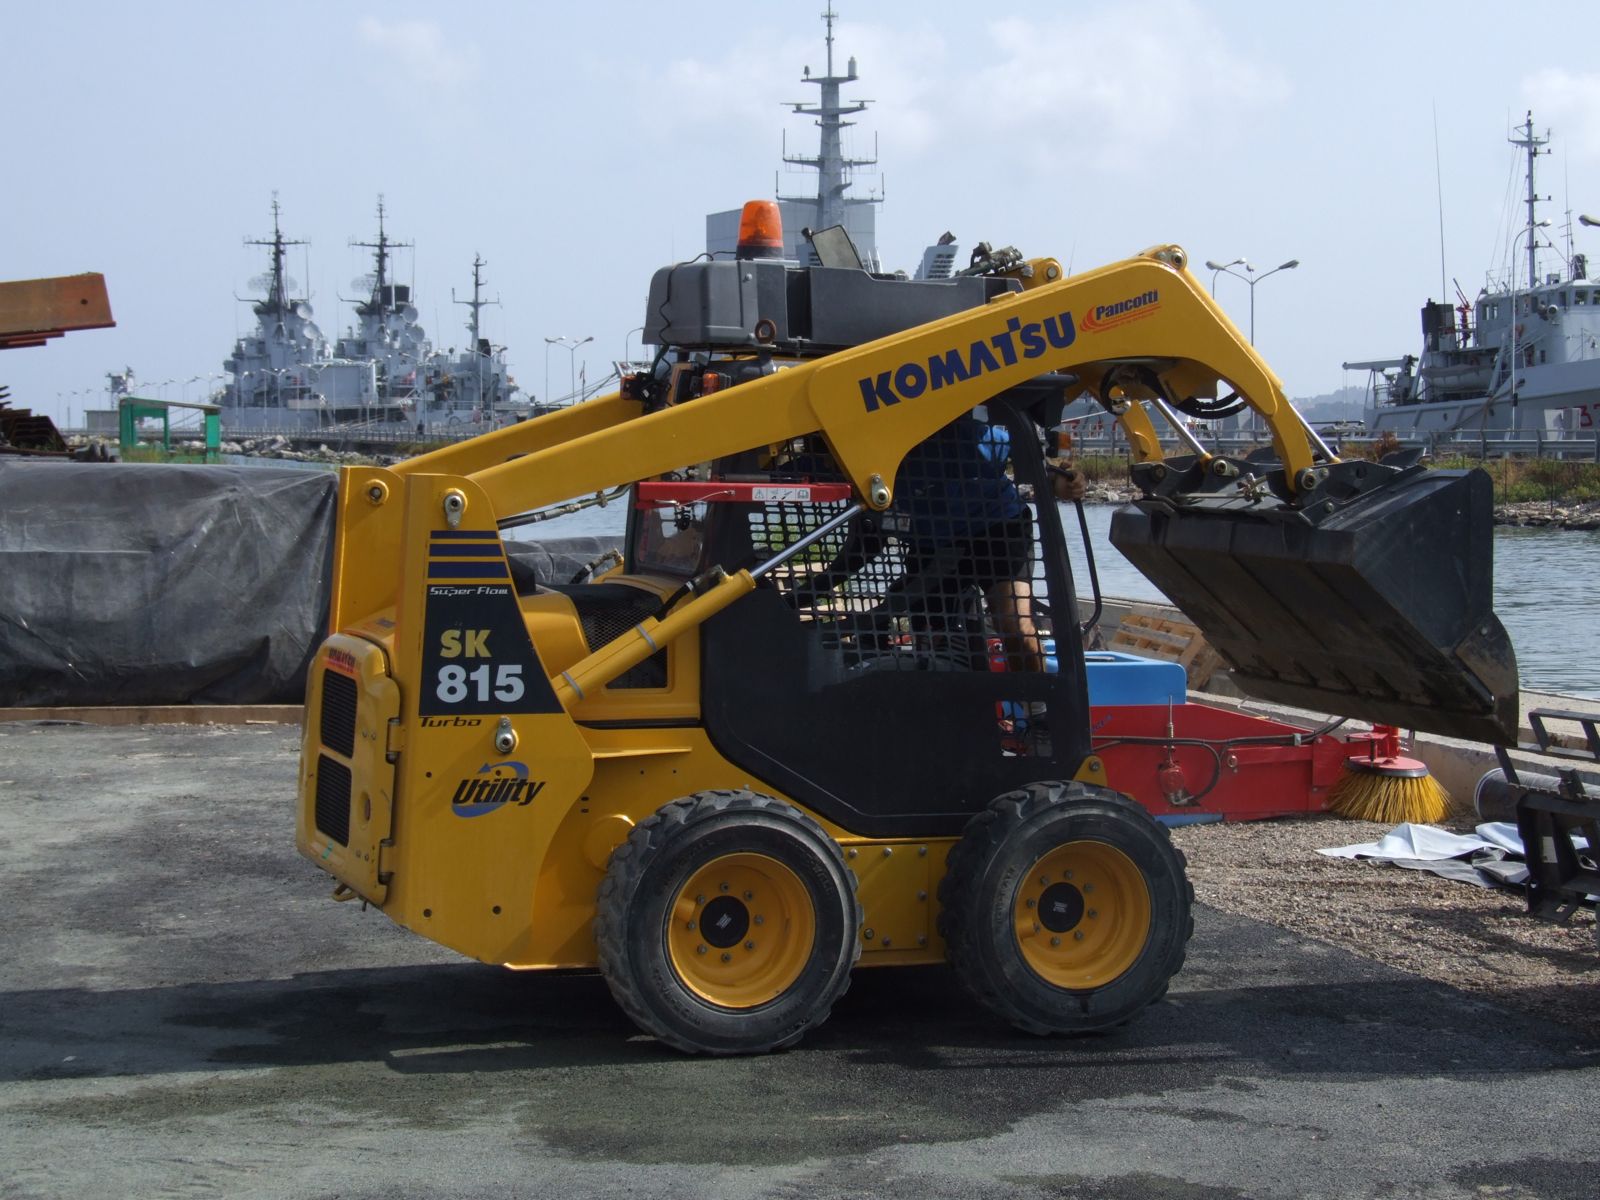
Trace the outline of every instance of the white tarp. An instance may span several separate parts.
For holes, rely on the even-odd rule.
[[[1508,822],[1480,823],[1471,834],[1458,834],[1433,826],[1402,822],[1377,842],[1319,849],[1318,853],[1332,857],[1376,859],[1484,887],[1521,886],[1528,876],[1523,861],[1523,846],[1516,824]],[[1576,849],[1587,849],[1585,839],[1575,835],[1573,839]]]

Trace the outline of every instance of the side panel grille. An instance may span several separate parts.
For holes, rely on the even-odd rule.
[[[341,846],[348,846],[350,822],[351,776],[349,768],[324,754],[319,756],[316,790],[316,826],[323,833]]]
[[[334,671],[325,671],[323,675],[323,691],[321,709],[321,740],[324,745],[347,758],[352,757],[354,752],[357,703],[357,684],[350,677]]]

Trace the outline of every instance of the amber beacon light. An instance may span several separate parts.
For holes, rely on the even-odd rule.
[[[743,259],[782,257],[784,244],[781,215],[777,202],[770,200],[753,200],[745,203],[741,213],[736,256]]]

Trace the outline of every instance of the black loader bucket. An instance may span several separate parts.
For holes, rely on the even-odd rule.
[[[1296,509],[1216,496],[1192,501],[1142,500],[1113,514],[1111,542],[1178,606],[1230,663],[1239,686],[1259,698],[1312,710],[1474,740],[1514,743],[1518,735],[1518,684],[1514,650],[1492,607],[1492,482],[1483,471],[1414,471],[1312,517]]]

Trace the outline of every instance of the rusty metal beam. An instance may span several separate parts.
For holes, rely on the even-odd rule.
[[[65,332],[114,326],[104,278],[99,272],[31,280],[0,282],[0,349],[40,345],[47,339],[62,336]]]

